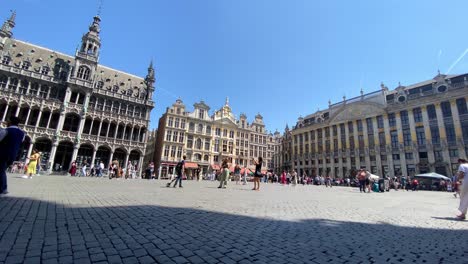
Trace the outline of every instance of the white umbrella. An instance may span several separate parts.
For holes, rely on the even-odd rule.
[[[431,178],[436,179],[450,180],[451,179],[445,176],[434,172],[429,172],[431,173],[427,173],[415,175],[415,177]]]

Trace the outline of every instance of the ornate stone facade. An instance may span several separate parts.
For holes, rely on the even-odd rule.
[[[11,116],[19,116],[31,143],[24,151],[21,158],[25,160],[34,147],[42,152],[42,166],[50,170],[67,170],[72,160],[76,160],[79,165],[85,161],[95,164],[102,160],[107,167],[110,161],[117,160],[123,165],[130,161],[141,169],[147,145],[146,135],[151,111],[154,106],[152,99],[155,79],[153,66],[150,64],[146,78],[136,76],[98,64],[101,44],[99,35],[101,18],[95,16],[89,30],[82,38],[82,44],[73,57],[65,54],[12,38],[12,30],[15,25],[15,12],[0,29],[0,118],[3,123]]]
[[[262,116],[258,113],[252,123],[248,123],[246,114],[241,114],[240,118],[236,118],[231,109],[227,98],[224,106],[209,116],[210,107],[203,102],[195,103],[193,112],[188,112],[183,102],[179,99],[172,106],[168,108],[159,121],[156,149],[156,168],[159,168],[159,175],[164,178],[174,173],[174,167],[183,155],[187,155],[188,176],[193,178],[214,170],[218,170],[223,158],[228,158],[233,165],[238,164],[243,168],[254,169],[252,158],[263,157],[264,161],[263,170],[268,170],[272,168],[274,145],[273,135],[266,132]]]
[[[337,177],[352,175],[358,168],[364,168],[378,175],[412,175],[425,172],[434,171],[451,177],[456,170],[458,157],[466,157],[468,150],[468,112],[467,108],[468,74],[454,75],[439,74],[432,79],[406,87],[401,85],[391,91],[382,84],[381,89],[375,92],[361,95],[357,97],[333,104],[329,103],[329,108],[298,119],[296,126],[290,132],[288,128],[283,135],[279,157],[282,168],[295,169],[309,175],[331,175]]]

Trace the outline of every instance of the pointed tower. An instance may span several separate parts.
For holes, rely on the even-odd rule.
[[[148,72],[145,78],[146,87],[147,91],[146,91],[147,96],[146,100],[151,100],[153,95],[154,90],[155,90],[154,86],[155,82],[155,72],[153,66],[153,62],[152,59],[148,68]]]
[[[12,11],[10,18],[4,22],[0,30],[0,51],[4,49],[4,46],[7,39],[11,38],[13,34],[12,31],[15,25],[16,11]]]
[[[99,51],[101,46],[100,35],[99,37],[101,19],[97,16],[95,16],[92,23],[89,27],[89,31],[83,35],[80,49],[78,49],[75,55],[75,64],[72,76],[71,78],[74,78],[92,82],[93,76],[96,70],[98,63],[99,55]]]

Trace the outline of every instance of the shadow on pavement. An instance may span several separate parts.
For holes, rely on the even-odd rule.
[[[466,241],[468,230],[452,230],[432,228],[411,228],[382,223],[370,224],[336,221],[324,219],[314,219],[299,221],[287,221],[257,218],[188,208],[178,208],[154,206],[102,207],[95,207],[85,204],[74,207],[44,201],[12,197],[0,197],[0,263],[46,263],[50,262],[69,263],[185,263],[251,263],[419,263],[467,263],[468,249]]]

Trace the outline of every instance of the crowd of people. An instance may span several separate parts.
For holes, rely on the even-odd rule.
[[[76,161],[73,161],[68,172],[72,177],[107,177],[110,179],[116,178],[119,179],[136,179],[139,177],[138,170],[138,166],[130,161],[126,164],[128,165],[123,168],[117,160],[113,160],[108,166],[107,169],[102,161],[97,164],[93,165],[89,165],[87,161],[85,161],[82,163],[80,168],[78,168]]]

